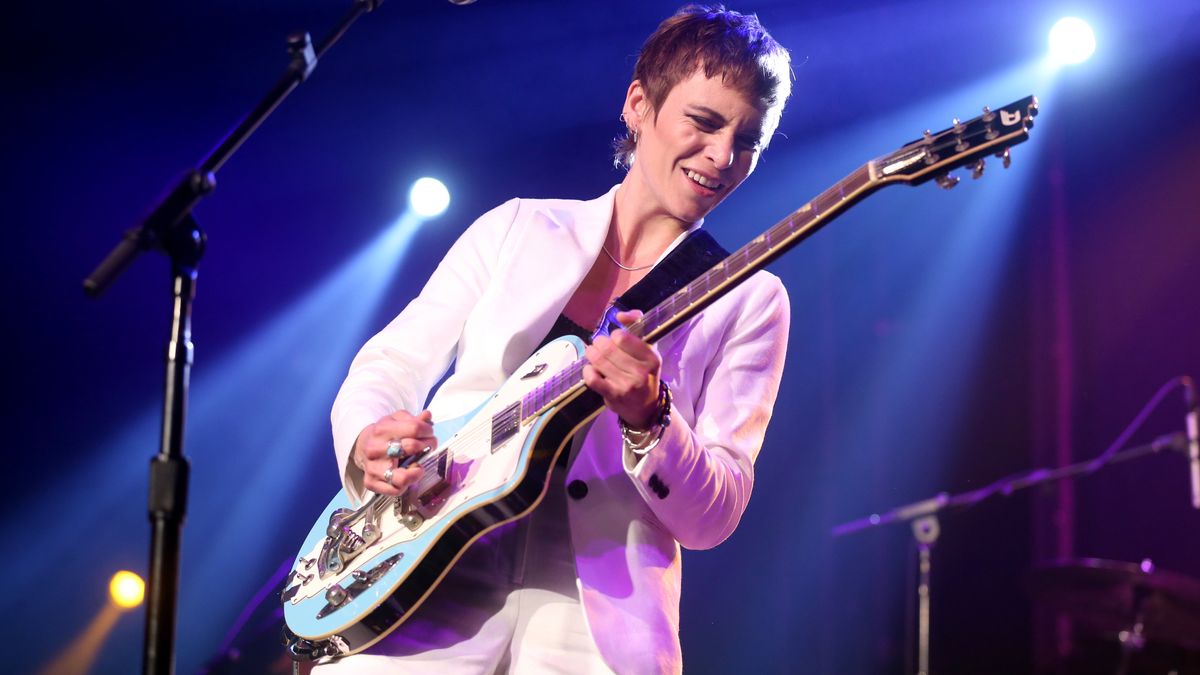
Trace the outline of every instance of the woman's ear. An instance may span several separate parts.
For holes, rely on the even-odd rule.
[[[629,129],[638,130],[647,117],[650,109],[649,101],[644,88],[639,80],[634,80],[629,86],[623,108],[623,114]]]

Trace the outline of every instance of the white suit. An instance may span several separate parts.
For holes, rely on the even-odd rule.
[[[606,663],[618,673],[677,672],[682,668],[679,641],[680,545],[699,550],[717,545],[733,532],[746,506],[753,486],[753,466],[771,413],[783,367],[789,319],[787,294],[777,277],[761,271],[655,344],[663,360],[662,377],[673,390],[672,420],[660,444],[643,458],[624,452],[616,416],[606,410],[593,421],[568,472],[567,484],[585,483],[586,496],[569,499],[569,523],[580,596],[590,631]],[[364,345],[334,403],[332,421],[337,458],[348,494],[362,495],[362,474],[349,459],[353,444],[363,428],[395,410],[419,411],[430,389],[454,358],[456,368],[428,405],[436,421],[462,416],[502,385],[542,340],[600,253],[612,216],[615,188],[595,200],[511,200],[480,217],[452,247],[421,292],[396,319]]]

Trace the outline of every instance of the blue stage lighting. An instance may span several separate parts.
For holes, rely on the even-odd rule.
[[[445,211],[450,201],[450,195],[445,185],[436,178],[424,177],[417,180],[413,185],[409,194],[410,205],[414,212],[420,216],[427,218],[436,217]]]
[[[1059,20],[1052,28],[1049,35],[1050,57],[1053,62],[1061,65],[1078,64],[1088,59],[1095,52],[1096,44],[1094,32],[1087,22],[1079,18],[1073,17],[1067,17]]]

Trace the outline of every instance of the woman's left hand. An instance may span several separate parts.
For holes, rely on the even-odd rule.
[[[583,368],[583,378],[586,386],[602,396],[606,406],[619,416],[632,429],[646,429],[652,426],[659,414],[658,405],[660,383],[661,358],[655,349],[640,338],[623,329],[611,332],[611,337],[600,336],[584,350],[588,363]],[[617,313],[616,320],[625,326],[641,318],[642,312],[636,310]]]

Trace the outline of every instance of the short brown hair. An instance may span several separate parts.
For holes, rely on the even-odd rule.
[[[634,68],[633,79],[640,81],[650,104],[656,113],[673,87],[702,67],[706,77],[721,76],[722,80],[747,95],[764,113],[764,145],[777,125],[785,102],[791,91],[790,55],[761,25],[756,15],[745,15],[726,9],[721,5],[692,5],[684,7],[662,22],[644,43]],[[632,162],[635,145],[627,133],[614,141],[614,164],[627,169]]]

